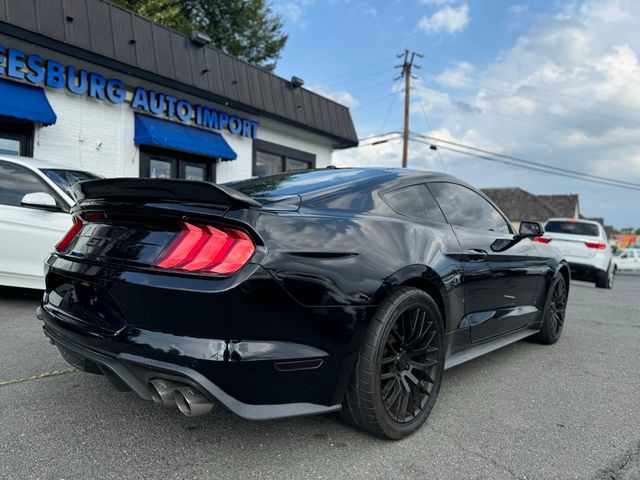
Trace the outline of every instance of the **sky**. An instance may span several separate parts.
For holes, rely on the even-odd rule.
[[[384,143],[353,148],[335,153],[332,161],[339,166],[401,166],[402,143],[394,133],[403,129],[403,85],[395,80],[404,48],[424,55],[415,59],[417,79],[412,80],[410,130],[414,136],[424,135],[539,163],[640,185],[640,0],[541,0],[537,1],[477,0],[274,0],[271,7],[283,17],[289,38],[275,73],[286,78],[296,75],[304,79],[305,86],[350,107],[359,138],[391,133],[375,140],[390,139]],[[536,194],[578,193],[582,215],[603,218],[615,227],[640,226],[640,187],[626,189],[528,170],[446,150],[432,150],[428,143],[410,142],[409,168],[443,171],[479,187],[519,187]]]

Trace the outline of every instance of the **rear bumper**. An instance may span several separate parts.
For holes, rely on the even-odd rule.
[[[571,275],[572,279],[578,280],[589,281],[596,281],[598,277],[607,271],[606,269],[602,269],[597,266],[587,264],[572,262],[570,261],[569,263],[571,271]]]
[[[329,412],[339,408],[360,344],[370,307],[359,306],[311,307],[301,305],[263,268],[251,265],[232,281],[217,281],[126,271],[114,266],[96,266],[54,256],[48,260],[47,287],[40,311],[46,334],[60,349],[69,362],[86,371],[104,374],[146,399],[150,398],[149,381],[154,375],[192,385],[214,401],[245,418],[262,419]]]
[[[584,257],[568,255],[564,256],[573,269],[574,264],[579,269],[594,271],[607,271],[607,270],[611,261],[611,256],[599,251],[591,257]]]
[[[243,418],[251,420],[267,420],[295,416],[327,413],[336,411],[341,408],[340,404],[330,406],[306,402],[297,402],[281,404],[249,404],[236,399],[195,369],[171,363],[127,353],[113,354],[94,350],[79,344],[67,337],[45,320],[44,333],[60,351],[63,357],[73,366],[81,370],[93,373],[101,373],[107,375],[146,400],[151,400],[150,381],[156,379],[166,379],[189,385],[206,395],[210,400]],[[314,364],[319,365],[323,362],[316,360]]]

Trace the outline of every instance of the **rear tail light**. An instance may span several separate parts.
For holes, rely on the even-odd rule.
[[[536,237],[535,236],[534,241],[539,243],[548,244],[552,239],[548,237]]]
[[[235,273],[246,264],[255,251],[254,243],[246,233],[236,229],[225,227],[216,227],[186,223],[180,223],[181,230],[156,261],[155,266],[164,269],[192,272],[223,274]]]
[[[59,243],[55,246],[55,250],[60,253],[66,252],[68,247],[71,242],[81,230],[84,224],[80,218],[74,216],[73,220],[74,222],[72,226]]]
[[[605,249],[606,245],[605,243],[599,242],[585,242],[585,245],[589,248],[601,250]]]

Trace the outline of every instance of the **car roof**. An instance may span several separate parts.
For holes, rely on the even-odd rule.
[[[226,186],[236,189],[255,198],[270,199],[296,195],[308,198],[316,195],[340,191],[353,186],[368,188],[384,188],[391,185],[399,186],[417,181],[448,180],[463,183],[459,180],[439,172],[420,171],[396,168],[383,168],[379,167],[367,168],[356,168],[352,167],[340,168],[330,167],[323,169],[314,169],[302,171],[292,171],[227,183]]]
[[[579,223],[590,224],[600,226],[602,225],[598,222],[590,220],[582,219],[578,219],[571,217],[553,217],[555,218],[550,218],[546,221],[549,222],[554,221],[558,222]]]
[[[84,170],[80,169],[63,165],[47,160],[28,157],[8,155],[0,155],[0,160],[24,166],[28,168],[34,169],[51,168],[69,170],[82,171]]]

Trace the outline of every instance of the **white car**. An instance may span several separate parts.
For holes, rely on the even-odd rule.
[[[623,249],[619,256],[614,257],[615,266],[617,270],[622,271],[640,271],[640,249]]]
[[[558,248],[569,263],[573,279],[595,282],[596,287],[611,289],[613,284],[615,269],[611,247],[608,242],[605,230],[602,225],[594,221],[571,218],[551,218],[544,225],[545,232],[544,236],[535,238],[539,243],[548,243]]]
[[[77,170],[30,158],[0,155],[0,285],[16,287],[40,289],[44,289],[44,262],[73,223],[69,211],[74,202],[66,190],[69,186],[77,181],[101,178],[91,173]]]

